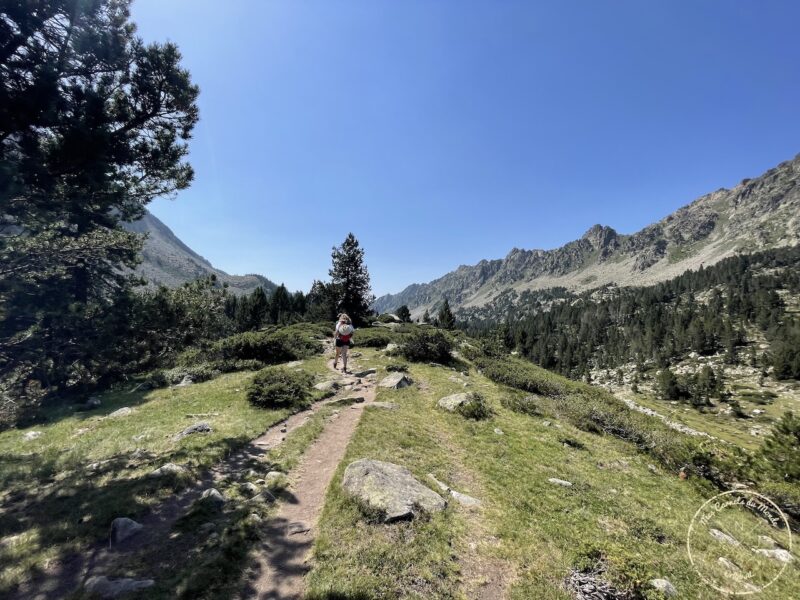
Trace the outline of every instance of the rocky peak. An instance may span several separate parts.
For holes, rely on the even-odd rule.
[[[601,250],[616,245],[618,234],[613,228],[606,226],[596,224],[585,232],[581,239],[589,241],[594,248]]]

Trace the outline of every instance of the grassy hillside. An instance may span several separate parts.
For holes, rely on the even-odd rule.
[[[398,403],[396,411],[372,410],[365,415],[329,492],[315,551],[316,565],[309,578],[312,598],[347,597],[382,598],[409,597],[456,597],[486,585],[513,598],[571,598],[563,583],[573,569],[603,569],[603,579],[636,597],[659,598],[660,593],[648,587],[648,580],[666,577],[675,585],[681,598],[718,598],[718,593],[702,582],[686,554],[686,534],[693,515],[718,490],[700,477],[681,478],[677,470],[667,469],[646,452],[614,436],[588,432],[572,425],[567,414],[560,418],[552,415],[545,396],[538,397],[541,414],[524,414],[511,409],[530,395],[492,382],[472,368],[466,377],[446,368],[412,364],[409,373],[418,385],[398,391],[382,390],[377,399]],[[446,512],[425,520],[386,526],[370,522],[341,490],[340,480],[347,463],[362,458],[385,460],[408,467],[421,481],[434,487],[426,477],[429,472],[453,488],[482,500],[483,508],[477,511],[463,508],[452,502]],[[436,408],[437,399],[465,389],[480,391],[489,399],[495,414],[489,421],[472,421]],[[786,573],[760,597],[777,599],[800,596],[800,571],[791,564]],[[551,381],[567,390],[563,404],[584,402],[571,382],[552,375]],[[551,484],[549,478],[564,479],[574,484],[569,488]],[[374,364],[385,365],[394,359],[376,356]],[[753,516],[752,527],[764,526]]]

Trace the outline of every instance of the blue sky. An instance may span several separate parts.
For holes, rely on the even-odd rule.
[[[597,222],[629,234],[707,192],[753,177],[800,152],[799,1],[673,0],[659,3],[638,0],[460,1],[134,0],[132,15],[145,41],[175,41],[200,90],[201,119],[191,144],[191,161],[198,173],[193,186],[173,200],[155,200],[150,209],[184,241],[218,267],[232,273],[258,272],[293,289],[307,290],[314,278],[327,278],[331,247],[353,231],[364,247],[376,294],[398,291],[410,283],[429,281],[462,264],[504,256],[513,248],[554,248],[577,237]]]

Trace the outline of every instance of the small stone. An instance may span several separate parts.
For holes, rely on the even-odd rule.
[[[469,394],[465,393],[459,393],[441,398],[436,405],[450,412],[454,412],[460,407],[467,404],[471,401]]]
[[[209,433],[213,431],[209,423],[205,422],[199,422],[185,429],[174,437],[177,440],[192,434],[201,433]]]
[[[107,416],[107,418],[114,418],[127,416],[132,414],[133,410],[129,407],[123,407],[115,411],[114,411]]]
[[[399,349],[399,345],[395,343],[389,343],[384,349],[385,352],[393,352]]]
[[[372,368],[354,373],[354,377],[359,378],[363,378],[377,373],[377,370],[375,368]]]
[[[457,502],[463,506],[469,507],[473,507],[480,506],[481,504],[480,500],[462,493],[456,491],[451,489],[449,493]]]
[[[318,391],[325,392],[330,392],[338,389],[342,386],[338,381],[334,380],[328,380],[314,385],[314,389]]]
[[[115,598],[152,587],[155,582],[149,579],[143,580],[135,580],[130,578],[114,579],[110,579],[104,576],[92,576],[86,582],[84,586],[85,591],[91,594],[99,596],[104,599],[108,599]]]
[[[730,560],[724,557],[718,557],[718,563],[722,565],[725,569],[731,572],[739,572],[740,568]]]
[[[551,424],[551,422],[547,420],[546,420],[541,423],[543,427],[549,427]]]
[[[342,399],[344,400],[341,402],[357,404],[355,403],[361,403],[365,402],[365,397],[361,396],[353,396]]]
[[[156,469],[149,474],[150,477],[161,477],[171,475],[176,475],[181,474],[186,472],[186,468],[173,463],[167,463]]]
[[[43,434],[42,432],[38,431],[32,431],[28,432],[23,435],[23,440],[28,441],[36,439],[42,436]]]
[[[709,532],[711,536],[719,541],[726,543],[732,546],[741,546],[740,542],[731,536],[717,529],[711,528]]]
[[[183,378],[180,383],[176,384],[171,387],[176,388],[177,388],[189,386],[194,384],[194,382],[191,376],[187,374]]]
[[[759,549],[755,550],[756,553],[767,557],[780,562],[785,563],[791,563],[794,559],[790,552],[782,548],[775,548],[773,549]]]
[[[553,484],[565,487],[572,487],[573,485],[571,482],[564,480],[556,478],[549,478],[548,481],[549,482]]]
[[[764,535],[759,535],[758,540],[760,545],[767,548],[776,548],[778,545],[776,541],[772,538],[768,536]]]
[[[241,484],[240,489],[243,493],[251,497],[257,494],[260,490],[258,486],[253,483],[249,482],[244,482],[246,483]]]
[[[658,470],[656,466],[652,464],[648,464],[648,470],[655,474],[658,474]]]
[[[143,525],[129,518],[123,517],[113,519],[111,526],[110,542],[112,546],[116,545],[137,534],[143,529]]]
[[[505,433],[499,428],[494,428],[494,433],[497,435],[502,435]]]
[[[378,385],[381,387],[389,389],[401,389],[409,386],[412,384],[412,380],[402,373],[393,373],[384,378]]]
[[[204,491],[201,495],[200,500],[207,502],[213,506],[218,509],[222,507],[226,502],[225,498],[216,488],[211,488]]]
[[[674,586],[669,580],[660,578],[658,579],[654,579],[649,582],[650,586],[655,589],[661,592],[665,597],[670,598],[678,594],[677,590]]]

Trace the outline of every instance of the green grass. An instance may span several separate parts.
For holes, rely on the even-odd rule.
[[[691,566],[685,547],[689,524],[696,510],[717,491],[701,479],[682,480],[661,467],[649,468],[656,460],[624,440],[578,429],[564,419],[532,416],[505,407],[514,391],[494,383],[472,370],[469,389],[484,394],[495,414],[487,421],[473,421],[436,409],[438,398],[465,389],[449,379],[452,370],[415,364],[409,369],[413,379],[422,385],[398,391],[380,390],[378,400],[397,402],[396,411],[367,410],[329,489],[315,550],[315,567],[308,578],[310,598],[439,598],[462,597],[465,582],[473,575],[462,560],[474,548],[479,561],[509,574],[507,594],[514,599],[569,599],[561,584],[571,568],[602,561],[607,570],[605,577],[618,587],[633,590],[647,598],[659,597],[645,585],[651,578],[666,577],[678,588],[681,598],[716,598],[718,593],[704,584]],[[429,472],[455,489],[482,499],[484,507],[478,514],[454,506],[428,520],[390,525],[371,524],[339,487],[345,465],[360,458],[375,458],[406,466],[424,483]],[[776,599],[800,596],[800,579],[797,567],[790,564],[785,575],[759,597]],[[554,477],[574,482],[573,488],[557,487],[546,480]],[[583,450],[563,444],[564,438],[577,442]],[[387,360],[376,356],[373,361],[381,366]]]
[[[163,484],[146,477],[147,473],[167,462],[182,464],[190,470],[190,480],[286,416],[287,412],[257,409],[246,402],[244,389],[252,373],[236,373],[222,376],[215,380],[186,387],[131,394],[119,391],[102,395],[102,407],[90,412],[74,413],[68,408],[50,412],[46,423],[22,430],[11,430],[0,433],[0,482],[3,492],[0,516],[0,538],[8,541],[0,547],[0,591],[9,589],[22,579],[33,574],[49,561],[65,557],[107,537],[110,521],[119,516],[138,517],[188,482],[174,479]],[[211,434],[197,434],[175,441],[174,435],[197,421],[208,421],[214,430]],[[104,417],[124,405],[133,408],[133,414],[116,418]],[[43,432],[38,439],[23,442],[23,434],[33,430]],[[186,414],[220,413],[212,416],[190,417]]]

